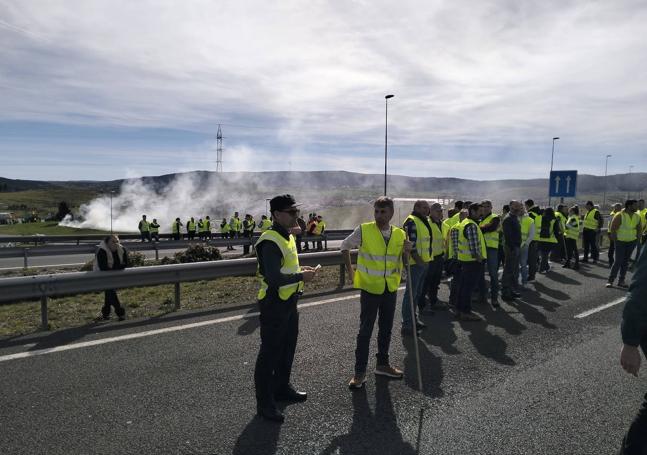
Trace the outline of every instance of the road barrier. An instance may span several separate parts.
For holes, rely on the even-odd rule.
[[[180,283],[198,281],[233,276],[246,276],[255,275],[257,268],[257,258],[238,259],[182,264],[140,267],[116,271],[100,271],[78,272],[0,279],[0,303],[8,303],[41,299],[41,326],[44,331],[48,329],[48,298],[117,289],[152,286],[166,284],[175,284],[175,309],[180,309]],[[339,288],[344,286],[346,275],[345,266],[341,252],[335,251],[299,255],[300,264],[308,266],[330,266],[339,265]],[[356,259],[357,251],[351,251],[352,259]]]
[[[76,241],[77,245],[44,245],[31,247],[23,246],[0,248],[0,258],[12,258],[23,257],[23,268],[29,268],[29,258],[39,256],[51,256],[81,254],[95,254],[98,242],[104,239],[105,235],[93,236],[78,237],[62,236],[69,240],[71,238]],[[210,240],[182,240],[178,241],[142,242],[130,241],[121,243],[130,251],[155,251],[155,260],[159,260],[159,251],[163,250],[187,248],[192,245],[201,244],[217,247],[252,245],[252,249],[259,236],[255,235],[252,239],[246,238],[225,239],[217,238]],[[335,230],[320,236],[303,236],[302,241],[314,242],[322,241],[324,250],[328,250],[328,240],[343,240],[353,231],[347,230]],[[58,236],[43,236],[50,243],[58,243]],[[0,241],[8,243],[10,238],[15,241],[16,237],[2,237]],[[22,237],[17,237],[23,239],[21,243],[25,242]],[[120,235],[120,240],[124,237]],[[83,243],[79,240],[83,238]],[[91,241],[93,243],[85,243]]]

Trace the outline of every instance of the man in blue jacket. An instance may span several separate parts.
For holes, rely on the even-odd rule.
[[[623,369],[636,377],[640,368],[641,356],[638,346],[640,346],[644,354],[647,355],[647,249],[643,249],[639,258],[636,269],[631,281],[624,308],[621,327],[623,345],[620,360]],[[646,393],[643,403],[623,440],[620,454],[626,455],[641,454],[647,453],[647,395]]]

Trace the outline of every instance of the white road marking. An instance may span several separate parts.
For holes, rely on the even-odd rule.
[[[35,350],[0,356],[0,362],[25,358],[76,349],[100,345],[115,342],[135,339],[155,335],[185,330],[200,327],[246,319],[250,319],[259,316],[260,312],[253,312],[244,314],[170,327],[158,329],[101,339],[58,346],[50,348]],[[359,298],[359,293],[355,293],[350,295],[311,302],[298,305],[300,309]],[[24,347],[30,347],[34,344],[29,344]],[[400,290],[404,289],[404,285],[398,289]]]
[[[575,318],[584,318],[596,313],[612,307],[621,303],[624,302],[626,297],[623,296],[608,303],[592,309],[576,315]]]
[[[63,264],[41,265],[31,265],[30,264],[29,269],[38,268],[57,267],[74,266],[78,266],[86,264],[84,263],[71,263],[69,264]],[[0,268],[0,272],[1,271],[22,270],[25,267],[19,266],[15,267],[10,267]]]

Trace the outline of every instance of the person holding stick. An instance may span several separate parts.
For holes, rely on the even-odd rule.
[[[389,349],[396,305],[397,291],[401,281],[401,273],[403,266],[403,258],[408,258],[413,244],[406,239],[405,231],[390,224],[394,211],[393,200],[383,195],[374,202],[374,222],[360,224],[342,243],[341,249],[349,279],[353,282],[354,287],[360,289],[360,324],[355,353],[355,372],[349,383],[349,389],[360,389],[365,385],[370,342],[376,318],[378,319],[378,342],[377,363],[375,374],[402,380],[404,374],[401,369],[391,366],[389,359]],[[352,264],[349,250],[359,248],[356,269]]]

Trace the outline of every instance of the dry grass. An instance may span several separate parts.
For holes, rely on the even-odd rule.
[[[214,280],[181,284],[181,309],[223,308],[253,304],[256,300],[259,284],[257,277],[228,277]],[[51,299],[48,304],[49,326],[51,330],[55,330],[89,324],[99,315],[103,300],[103,293],[90,293]],[[128,318],[155,317],[174,311],[174,285],[158,286],[118,290],[120,301],[126,307]],[[40,302],[20,302],[0,306],[0,336],[15,336],[34,332],[40,330]],[[339,280],[339,266],[323,267],[314,281],[306,285],[306,294],[310,294],[335,289]],[[51,273],[54,270],[40,270],[14,271],[3,274],[3,277]]]

